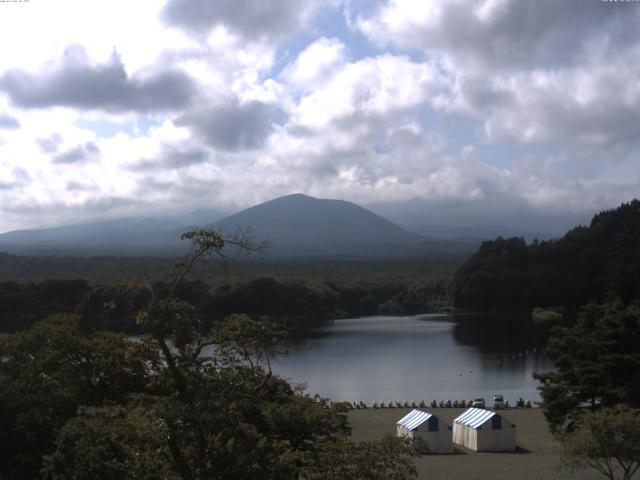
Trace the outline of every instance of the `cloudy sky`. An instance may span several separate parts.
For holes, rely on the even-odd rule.
[[[0,231],[110,217],[148,215],[211,207],[230,211],[293,192],[349,200],[386,211],[429,215],[428,206],[442,212],[473,211],[477,219],[521,211],[544,216],[579,215],[614,206],[639,194],[640,175],[640,3],[593,0],[432,0],[56,0],[0,1]]]

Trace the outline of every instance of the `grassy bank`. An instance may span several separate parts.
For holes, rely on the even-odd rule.
[[[572,474],[558,470],[560,459],[560,445],[552,439],[541,409],[515,409],[500,411],[503,416],[517,426],[517,439],[518,451],[510,453],[480,453],[458,450],[452,455],[425,455],[415,460],[421,480],[443,479],[488,480],[544,479],[555,480],[595,480],[601,477],[594,472],[589,471]],[[356,410],[349,412],[349,419],[352,429],[352,435],[355,440],[370,440],[382,438],[386,434],[395,435],[396,429],[395,422],[411,410],[396,407],[395,409],[376,409]],[[465,409],[444,409],[427,409],[449,424]]]

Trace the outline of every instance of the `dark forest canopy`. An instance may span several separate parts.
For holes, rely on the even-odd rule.
[[[582,308],[575,323],[571,326],[555,327],[545,351],[555,367],[553,371],[533,375],[541,382],[540,389],[544,411],[552,431],[560,432],[572,429],[576,421],[584,412],[586,406],[593,410],[603,407],[611,407],[622,404],[637,409],[640,405],[640,352],[638,348],[640,341],[640,310],[636,307],[624,306],[617,299],[600,304],[592,303]]]
[[[174,292],[177,297],[194,305],[204,328],[209,329],[214,322],[234,313],[247,313],[257,315],[268,315],[286,322],[293,334],[322,321],[338,317],[379,314],[409,314],[444,311],[450,306],[449,278],[427,275],[422,279],[391,279],[375,278],[341,282],[298,279],[277,279],[267,276],[213,286],[201,280],[184,281]],[[105,330],[138,333],[135,317],[138,311],[149,299],[151,290],[162,296],[168,292],[170,285],[166,282],[143,283],[134,281],[113,285],[95,285],[83,280],[47,280],[39,283],[7,281],[0,281],[0,331],[9,332],[23,330],[49,315],[59,313],[71,313],[80,315],[84,327],[90,330]]]
[[[530,244],[519,238],[504,239],[500,237],[493,241],[484,242],[473,256],[456,273],[454,281],[454,303],[459,307],[494,308],[508,308],[562,306],[579,306],[594,300],[601,300],[609,294],[619,297],[626,303],[640,299],[640,200],[634,200],[615,209],[601,212],[595,216],[588,227],[578,226],[559,239],[543,242],[534,241]]]

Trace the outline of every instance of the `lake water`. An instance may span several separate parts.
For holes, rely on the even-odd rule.
[[[527,321],[522,321],[509,315],[498,318],[478,315],[469,315],[455,318],[443,315],[419,315],[399,317],[383,316],[336,320],[318,328],[308,337],[275,363],[274,370],[294,383],[307,383],[309,393],[316,393],[333,400],[364,401],[368,403],[382,400],[419,401],[467,399],[483,397],[489,402],[494,394],[503,394],[511,404],[520,397],[534,401],[540,399],[532,373],[551,370],[552,366],[542,351],[546,337],[545,331]]]

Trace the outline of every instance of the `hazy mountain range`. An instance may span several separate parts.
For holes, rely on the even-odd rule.
[[[279,198],[257,205],[221,219],[214,218],[221,213],[211,210],[203,210],[176,218],[130,218],[100,221],[42,229],[16,230],[0,235],[0,250],[21,254],[90,255],[102,254],[171,255],[183,252],[186,245],[179,240],[180,233],[199,225],[206,225],[230,234],[248,230],[255,239],[269,241],[268,255],[273,257],[328,256],[373,256],[424,255],[457,258],[470,254],[481,240],[493,238],[498,235],[511,236],[523,236],[521,232],[499,227],[463,227],[419,224],[400,226],[387,219],[353,203],[340,200],[317,199],[299,193]]]

